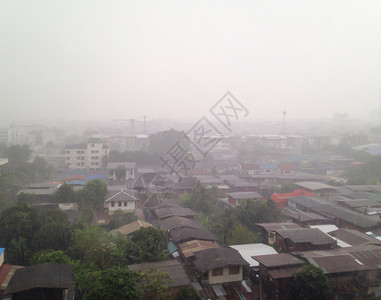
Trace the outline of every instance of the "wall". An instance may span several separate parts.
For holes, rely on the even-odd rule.
[[[217,276],[212,276],[212,270],[209,271],[208,279],[210,284],[218,284],[228,282],[242,281],[243,277],[242,272],[242,268],[240,265],[239,269],[239,273],[237,274],[229,274],[229,267],[224,267],[223,270],[223,275]]]

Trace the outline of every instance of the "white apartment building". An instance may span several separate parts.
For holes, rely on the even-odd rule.
[[[92,169],[94,170],[102,168],[102,159],[109,154],[109,149],[107,145],[103,143],[100,139],[92,138],[83,144],[66,145],[65,150],[65,158],[66,166],[71,169]]]

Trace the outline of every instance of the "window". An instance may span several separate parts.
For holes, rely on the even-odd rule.
[[[91,144],[92,149],[94,146],[94,144]]]
[[[122,205],[122,203],[120,202],[118,202],[118,207],[121,207]]]
[[[223,268],[215,268],[217,269],[213,269],[212,272],[212,276],[222,276],[223,274]]]
[[[66,151],[66,154],[70,154],[70,151]]]
[[[77,163],[77,166],[80,166],[80,163]]]
[[[111,202],[111,207],[115,207],[115,202]]]
[[[239,274],[240,269],[239,266],[233,266],[229,267],[229,274]]]
[[[124,207],[127,207],[127,202],[124,202]]]

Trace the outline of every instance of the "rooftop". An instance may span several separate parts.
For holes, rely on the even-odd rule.
[[[213,248],[204,250],[195,253],[195,258],[194,263],[197,268],[202,272],[218,268],[229,266],[247,266],[249,265],[242,257],[236,249],[230,248]]]
[[[251,257],[256,256],[273,254],[277,254],[277,252],[273,247],[260,243],[256,243],[258,244],[249,244],[235,245],[229,246],[232,248],[238,251],[243,258],[249,263],[250,267],[255,267],[259,266],[259,262],[254,259]]]
[[[167,284],[168,287],[174,287],[185,286],[190,284],[188,277],[185,272],[183,265],[179,262],[175,260],[165,260],[167,261],[154,262],[150,263],[136,264],[128,266],[131,269],[137,271],[147,271],[152,268],[156,268],[160,271],[168,273],[171,278]]]

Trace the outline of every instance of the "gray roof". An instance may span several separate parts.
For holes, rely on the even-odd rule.
[[[330,186],[326,184],[318,182],[298,182],[295,184],[301,187],[312,191],[327,190],[336,191],[335,187]]]
[[[72,286],[74,278],[74,269],[72,265],[68,264],[48,263],[34,265],[19,269],[17,269],[10,281],[4,293],[6,295],[15,293],[35,288],[55,288],[70,289]]]
[[[195,228],[199,229],[204,228],[198,221],[191,219],[178,216],[172,216],[159,221],[160,226],[164,231],[187,227],[191,228]]]
[[[277,233],[285,239],[288,239],[295,243],[309,243],[313,245],[323,245],[330,244],[334,245],[335,244],[335,240],[320,230],[316,228],[298,228],[300,229],[277,230]]]
[[[235,192],[233,193],[228,193],[227,195],[236,200],[253,199],[262,199],[263,197],[263,196],[256,192]]]
[[[195,259],[193,262],[197,269],[203,272],[214,269],[219,268],[230,266],[247,266],[249,265],[242,257],[236,249],[230,248],[211,248],[209,249],[203,250],[195,252]]]
[[[183,228],[178,228],[170,231],[169,236],[170,239],[176,242],[183,242],[191,240],[199,240],[216,241],[216,239],[214,235],[208,230],[204,228],[195,228],[185,227]]]
[[[26,194],[33,194],[38,196],[39,195],[52,195],[57,191],[53,189],[48,189],[42,188],[44,189],[31,188],[33,189],[25,189],[21,190],[16,194],[19,195],[23,193]]]
[[[305,262],[290,254],[285,253],[282,253],[278,254],[273,254],[256,256],[252,256],[252,258],[259,262],[260,264],[266,266],[264,267],[268,268],[287,267],[303,265]]]
[[[380,202],[376,200],[366,199],[345,199],[341,199],[337,202],[340,202],[352,208],[367,207],[381,207],[381,203]]]
[[[294,223],[286,222],[280,222],[278,223],[256,223],[256,225],[261,227],[265,229],[266,232],[269,232],[279,230],[294,229],[301,228],[298,224]]]
[[[314,212],[324,216],[328,218],[337,218],[343,220],[348,223],[355,225],[364,229],[372,228],[379,225],[379,221],[377,216],[370,216],[359,213],[346,208],[323,201],[315,197],[310,197],[300,196],[290,198],[289,201],[293,202],[303,207],[313,210]]]
[[[109,192],[106,196],[105,198],[106,198],[105,202],[109,202],[128,201],[138,201],[138,200],[135,196],[135,191],[133,190],[121,189],[123,190]]]
[[[162,208],[154,209],[155,214],[157,215],[159,219],[162,219],[167,218],[173,216],[192,217],[196,215],[194,211],[193,210],[189,208],[177,207],[166,207]]]
[[[169,287],[176,287],[185,286],[191,284],[184,269],[183,265],[179,262],[175,260],[168,260],[166,261],[154,262],[152,263],[136,264],[128,266],[131,269],[137,271],[147,271],[152,268],[156,268],[160,271],[168,273],[171,278],[167,284],[165,284]]]
[[[341,229],[336,230],[328,233],[330,235],[352,246],[357,245],[368,243],[380,243],[381,245],[381,241],[373,237],[361,232],[354,230],[341,228]]]

